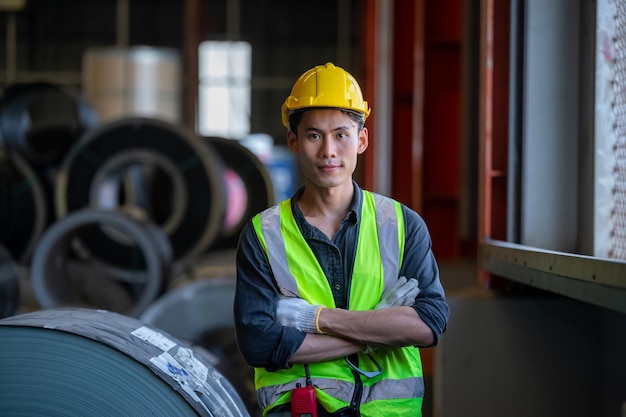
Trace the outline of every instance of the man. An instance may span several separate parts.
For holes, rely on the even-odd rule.
[[[419,348],[434,346],[446,328],[449,312],[426,225],[417,213],[396,201],[361,189],[352,178],[358,158],[368,147],[368,131],[364,124],[370,110],[355,79],[343,69],[328,63],[305,72],[297,81],[282,107],[282,120],[287,129],[287,145],[297,156],[304,178],[304,186],[289,199],[256,215],[241,232],[237,256],[237,287],[234,306],[238,346],[245,361],[255,368],[255,386],[258,402],[265,416],[309,415],[328,416],[421,416],[424,387]],[[316,410],[306,410],[311,400],[310,390],[314,390]]]

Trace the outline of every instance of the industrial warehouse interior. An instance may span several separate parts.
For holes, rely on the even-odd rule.
[[[239,233],[254,215],[292,196],[303,182],[295,156],[288,148],[280,109],[296,79],[309,68],[331,62],[355,75],[372,110],[367,122],[370,147],[359,158],[354,179],[363,188],[394,198],[419,213],[428,227],[450,311],[448,327],[436,346],[420,349],[425,389],[423,417],[626,417],[626,1],[616,0],[0,0],[0,165],[0,416],[262,416],[255,396],[254,371],[240,356],[234,330],[235,259]]]

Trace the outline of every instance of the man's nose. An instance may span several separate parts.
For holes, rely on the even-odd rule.
[[[333,139],[329,137],[325,137],[322,142],[321,157],[326,159],[335,157],[336,155],[336,145]]]

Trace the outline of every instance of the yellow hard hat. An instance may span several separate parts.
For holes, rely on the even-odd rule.
[[[297,80],[292,89],[291,94],[284,102],[281,109],[282,122],[284,126],[288,128],[290,113],[296,110],[308,108],[325,107],[351,110],[363,114],[364,121],[368,116],[371,110],[363,97],[359,84],[351,74],[329,62],[324,65],[317,66],[307,71]]]

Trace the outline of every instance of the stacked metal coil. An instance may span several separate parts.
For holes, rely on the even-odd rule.
[[[94,127],[98,121],[97,114],[93,108],[78,91],[65,85],[49,82],[12,83],[4,89],[0,98],[0,190],[2,194],[0,201],[0,217],[4,223],[0,229],[0,242],[5,244],[17,261],[24,263],[28,263],[35,243],[43,231],[55,218],[53,203],[54,172],[70,147],[75,143],[84,132]]]
[[[4,246],[0,244],[0,319],[16,314],[19,307],[20,295],[19,286],[20,270],[17,264],[13,259],[11,255]]]
[[[169,283],[195,267],[210,251],[235,248],[241,230],[250,217],[274,203],[274,187],[267,168],[255,154],[237,140],[199,136],[171,122],[143,116],[120,117],[102,124],[86,99],[68,86],[42,82],[8,86],[0,99],[0,241],[13,259],[30,273],[30,287],[38,304],[42,308],[77,306],[101,308],[137,317],[156,298],[169,290]]]
[[[2,222],[0,229],[0,241],[17,261],[27,263],[31,257],[33,249],[46,226],[50,215],[46,202],[47,198],[44,188],[37,174],[25,158],[17,152],[4,148],[0,148],[0,218]]]
[[[236,140],[199,136],[173,123],[147,117],[124,117],[98,125],[92,108],[80,95],[63,86],[44,83],[8,87],[0,99],[0,335],[0,415],[174,415],[245,416],[258,412],[249,368],[240,358],[235,341],[232,317],[233,279],[195,285],[184,292],[171,285],[177,274],[184,277],[213,250],[235,249],[239,233],[250,217],[274,203],[274,185],[265,165],[246,147]],[[18,315],[21,283],[26,271],[30,274],[29,290],[34,293],[40,311]],[[154,327],[134,321],[139,317],[155,319]],[[185,347],[169,335],[192,343]],[[9,375],[22,373],[12,380]]]
[[[274,203],[274,188],[272,180],[266,167],[254,153],[238,141],[217,137],[202,137],[206,142],[216,150],[224,165],[222,176],[226,183],[228,197],[227,202],[226,215],[221,232],[212,248],[235,248],[239,235],[247,220],[257,213],[270,206]]]
[[[172,245],[174,260],[178,261],[206,250],[218,235],[224,214],[225,188],[220,176],[221,164],[218,156],[195,135],[168,122],[144,117],[130,117],[108,123],[90,131],[70,151],[64,160],[57,177],[56,188],[56,209],[59,216],[89,206],[113,209],[128,207],[136,211],[141,211],[164,230]],[[123,267],[130,267],[128,256],[130,245],[100,229],[95,228],[83,235],[81,241],[87,250],[104,261]]]
[[[0,145],[18,151],[30,162],[34,164],[51,164],[59,162],[67,151],[85,131],[95,126],[98,122],[97,114],[93,108],[80,93],[69,87],[61,84],[48,82],[11,83],[3,92],[0,98]]]
[[[41,307],[45,309],[63,306],[95,306],[137,317],[161,294],[168,276],[172,255],[171,245],[162,230],[147,220],[137,218],[125,212],[93,208],[88,208],[72,212],[49,227],[36,246],[31,267],[31,279],[35,295]],[[118,269],[92,258],[79,258],[72,253],[72,246],[84,233],[94,229],[105,230],[125,240],[129,247],[128,252],[120,255],[126,255],[129,268]]]

